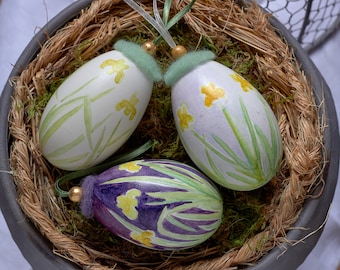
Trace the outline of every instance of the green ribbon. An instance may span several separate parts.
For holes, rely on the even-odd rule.
[[[55,190],[55,194],[60,197],[69,197],[69,191],[63,190],[60,186],[68,182],[85,176],[103,171],[112,167],[116,165],[124,163],[136,158],[150,149],[153,145],[153,141],[150,140],[145,143],[137,148],[127,153],[124,153],[110,159],[106,162],[102,164],[82,170],[69,173],[57,179],[54,185]]]
[[[172,18],[168,21],[171,8],[172,0],[165,0],[164,6],[163,9],[163,18],[162,16],[163,22],[164,24],[167,30],[168,30],[173,26],[181,19],[183,18],[186,13],[190,11],[191,8],[194,4],[196,0],[193,0],[185,7],[178,13]],[[154,42],[155,45],[159,44],[162,38],[162,36],[159,36]]]

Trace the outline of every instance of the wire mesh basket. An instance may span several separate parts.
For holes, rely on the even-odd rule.
[[[271,13],[273,13],[286,27],[304,48],[310,53],[325,42],[327,38],[339,28],[340,24],[340,0],[269,0],[265,1],[258,0],[259,4]]]

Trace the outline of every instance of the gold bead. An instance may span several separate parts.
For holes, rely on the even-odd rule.
[[[82,188],[78,186],[74,186],[76,187],[72,187],[69,192],[69,199],[73,202],[80,202],[82,198]]]
[[[146,42],[141,46],[144,51],[153,56],[156,54],[157,47],[156,46],[153,42],[149,41]]]
[[[173,58],[177,59],[181,57],[182,56],[187,53],[187,51],[185,47],[181,45],[179,45],[175,46],[175,47],[171,49],[171,54]]]

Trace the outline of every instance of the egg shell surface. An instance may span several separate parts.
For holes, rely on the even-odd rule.
[[[46,106],[41,119],[39,131],[41,150],[46,159],[55,166],[65,170],[78,170],[94,166],[112,155],[117,149],[123,145],[133,132],[143,116],[150,99],[153,83],[136,65],[117,50],[113,50],[100,55],[86,63],[69,76],[60,86],[52,96]]]
[[[244,191],[251,190],[261,187],[273,178],[279,168],[282,157],[282,140],[280,130],[276,118],[267,102],[263,97],[249,82],[229,68],[215,61],[210,61],[194,68],[175,83],[172,87],[172,105],[176,126],[185,149],[193,161],[206,175],[219,184],[230,189]]]
[[[169,160],[158,160],[140,160],[128,162],[111,168],[100,174],[86,177],[83,182],[82,187],[84,196],[81,205],[82,214],[89,218],[93,216],[111,231],[126,240],[143,247],[156,250],[176,250],[189,248],[197,245],[208,239],[220,226],[223,213],[223,203],[222,198],[218,190],[210,180],[200,172],[192,167],[185,164]]]

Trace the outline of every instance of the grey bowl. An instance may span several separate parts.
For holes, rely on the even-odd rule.
[[[288,233],[288,239],[293,240],[302,239],[312,232],[317,231],[296,246],[286,245],[282,247],[273,249],[268,255],[264,257],[254,266],[249,269],[275,269],[279,270],[296,269],[305,259],[314,247],[322,233],[322,229],[317,230],[325,220],[334,194],[338,176],[340,142],[337,117],[333,100],[329,87],[307,54],[286,28],[278,20],[272,19],[271,23],[277,30],[278,34],[285,38],[294,49],[298,60],[308,78],[310,78],[315,90],[316,98],[323,96],[325,105],[325,117],[327,124],[324,136],[324,145],[328,162],[323,175],[326,182],[322,195],[315,199],[306,199],[303,211],[294,226],[308,228],[308,230],[293,230]],[[26,218],[17,202],[17,195],[12,176],[4,171],[10,171],[9,162],[8,117],[13,89],[8,82],[3,91],[0,102],[0,206],[14,240],[24,256],[34,269],[64,270],[71,269],[80,269],[79,267],[53,253],[51,243],[45,239],[30,221]],[[46,32],[50,37],[66,23],[78,15],[82,9],[90,5],[93,0],[82,0],[74,3],[61,12],[44,27],[30,42],[16,63],[16,67],[25,68],[39,52],[40,44],[45,42],[47,38]],[[11,72],[10,77],[19,75],[18,68]],[[316,100],[319,105],[321,100]]]

